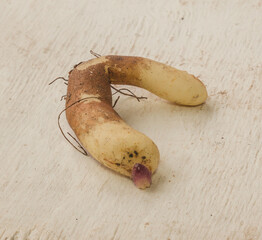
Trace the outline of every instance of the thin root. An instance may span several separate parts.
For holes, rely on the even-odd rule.
[[[102,56],[100,54],[96,53],[92,50],[90,50],[90,53],[94,56],[98,58]]]
[[[111,95],[115,95],[117,92],[122,94],[128,96],[136,98],[139,103],[141,99],[147,99],[147,97],[142,97],[144,96],[139,97],[135,95],[132,91],[126,88],[124,88],[118,89],[111,85],[111,88],[115,90],[116,92]],[[130,93],[132,94],[129,94],[122,91],[126,91]]]
[[[76,64],[75,64],[73,68],[75,68],[82,63],[84,63],[82,61],[80,62]]]
[[[63,77],[59,77],[53,80],[53,81],[48,84],[49,85],[53,84],[54,82],[60,79],[64,80],[64,82],[67,86],[69,84],[65,83],[68,82],[68,79],[66,79]]]
[[[73,138],[78,144],[78,148],[69,140],[63,131],[61,126],[60,121],[61,116],[63,113],[64,112],[69,108],[76,104],[87,100],[88,99],[96,98],[97,100],[97,97],[87,97],[82,99],[81,99],[73,103],[61,111],[58,116],[58,126],[61,132],[64,137],[75,149],[81,153],[86,156],[88,156],[88,153],[86,151],[74,137],[68,132],[67,132],[69,136]],[[79,148],[81,149],[78,149]]]
[[[89,155],[87,153],[81,145],[77,139],[73,136],[72,135],[71,133],[67,132],[67,133],[71,138],[75,140],[76,144],[77,143],[79,148],[85,151],[86,155]]]
[[[63,95],[60,100],[60,101],[65,100],[66,100],[67,96],[68,95]]]
[[[112,107],[113,109],[115,107],[117,103],[120,98],[120,96],[118,96],[114,103]]]

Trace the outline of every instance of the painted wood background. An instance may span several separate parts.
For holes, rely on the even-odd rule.
[[[163,240],[184,239],[262,239],[262,26],[262,0],[256,0],[202,0],[159,1],[89,0],[44,0],[1,0],[0,5],[0,124],[1,128],[0,143],[0,240],[41,239],[159,239]],[[74,64],[94,57],[89,53],[91,49],[101,54],[137,55],[163,62],[196,75],[206,84],[209,94],[207,104],[192,108],[172,105],[141,89],[129,88],[136,93],[149,98],[139,103],[134,99],[122,97],[115,108],[130,125],[152,138],[158,146],[161,154],[161,161],[150,189],[143,191],[136,189],[130,180],[103,167],[94,160],[79,154],[65,140],[57,127],[57,116],[64,107],[64,102],[59,100],[66,91],[66,87],[61,80],[49,86],[49,82],[59,76],[65,77]],[[63,115],[62,120],[63,130],[71,131]]]

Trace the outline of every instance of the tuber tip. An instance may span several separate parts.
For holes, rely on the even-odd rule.
[[[152,175],[150,170],[145,166],[139,163],[136,163],[133,168],[132,171],[132,179],[134,183],[136,186],[137,187],[141,189],[146,189],[144,188],[150,187],[151,183],[152,183],[151,176]]]

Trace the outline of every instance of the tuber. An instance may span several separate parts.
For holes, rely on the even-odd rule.
[[[130,177],[138,188],[145,188],[150,186],[151,182],[151,176],[157,169],[160,157],[159,151],[155,143],[146,136],[127,125],[112,107],[112,96],[110,84],[124,84],[136,86],[143,88],[169,101],[180,105],[195,106],[204,103],[207,97],[207,92],[205,87],[201,81],[192,75],[161,63],[144,58],[139,57],[119,56],[102,56],[79,64],[74,67],[69,73],[68,85],[66,103],[66,115],[68,122],[79,140],[92,157],[109,168],[123,175]]]

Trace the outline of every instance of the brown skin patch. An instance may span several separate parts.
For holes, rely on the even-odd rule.
[[[87,132],[94,126],[98,124],[98,119],[102,118],[104,122],[111,121],[120,121],[121,119],[119,115],[113,110],[112,105],[112,97],[110,84],[108,75],[105,70],[105,63],[98,63],[100,64],[93,65],[84,70],[77,70],[75,67],[69,74],[68,87],[67,94],[71,98],[67,98],[66,107],[67,107],[66,114],[67,119],[70,125],[77,135],[84,131]],[[76,102],[83,98],[83,94],[89,95],[93,95],[97,96],[100,101],[91,101],[89,102],[84,100],[72,106],[71,105]]]
[[[68,94],[73,95],[71,99],[67,102],[67,106],[78,100],[82,98],[81,96],[84,92],[91,95],[99,95],[101,101],[104,101],[111,105],[112,105],[112,98],[108,75],[105,71],[105,63],[98,63],[100,64],[93,65],[84,70],[78,70],[75,68],[71,71],[69,75],[68,88]]]
[[[67,118],[69,123],[76,134],[85,131],[85,132],[89,132],[92,128],[98,124],[99,124],[98,119],[102,118],[104,122],[121,121],[121,119],[119,115],[113,110],[111,106],[104,102],[98,102],[92,101],[94,102],[86,103],[84,102],[77,104],[70,109],[71,111],[67,113]],[[84,129],[81,129],[80,126],[84,126]]]
[[[105,57],[111,62],[109,69],[108,67],[108,73],[110,81],[114,84],[123,84],[124,80],[125,84],[130,85],[139,86],[141,81],[141,79],[139,79],[139,68],[137,67],[138,63],[140,67],[147,69],[149,69],[149,68],[148,64],[144,63],[143,58],[138,57],[120,56],[112,56],[110,55]]]

